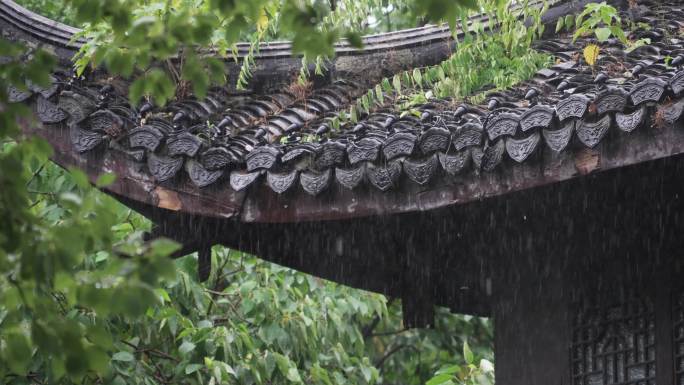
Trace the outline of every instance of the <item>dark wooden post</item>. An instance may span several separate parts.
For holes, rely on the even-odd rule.
[[[560,284],[555,284],[550,280],[534,288],[512,288],[500,287],[496,290],[500,300],[494,307],[496,373],[497,383],[509,385],[570,385],[569,350],[571,335],[568,304],[551,294],[559,294]]]

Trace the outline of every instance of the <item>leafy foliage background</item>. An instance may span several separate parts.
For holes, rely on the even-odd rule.
[[[440,309],[435,330],[403,330],[400,306],[380,295],[352,289],[287,269],[220,246],[213,249],[214,266],[220,266],[205,286],[196,281],[197,261],[193,255],[172,262],[163,256],[174,247],[167,242],[144,245],[141,235],[151,225],[144,218],[89,186],[78,170],[68,173],[46,160],[40,141],[4,144],[3,163],[21,152],[20,163],[24,177],[11,180],[25,194],[34,226],[14,235],[30,244],[3,256],[0,309],[2,348],[0,371],[4,383],[207,384],[211,383],[260,384],[304,383],[309,384],[421,384],[443,365],[462,361],[461,346],[467,337],[478,355],[491,358],[491,329],[488,320],[450,314],[446,309]],[[38,267],[29,276],[21,271]]]

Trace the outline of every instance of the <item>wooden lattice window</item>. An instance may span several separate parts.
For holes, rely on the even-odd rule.
[[[654,305],[647,299],[638,299],[610,307],[589,309],[578,313],[573,326],[572,363],[573,385],[656,385],[655,328]]]
[[[673,301],[674,309],[673,308],[674,342],[675,376],[677,380],[676,385],[684,385],[684,291]]]

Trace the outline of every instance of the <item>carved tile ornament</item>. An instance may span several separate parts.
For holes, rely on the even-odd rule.
[[[620,112],[624,110],[628,100],[628,93],[622,88],[611,87],[599,93],[594,100],[594,104],[596,108],[596,112],[601,115],[611,112]]]
[[[540,135],[538,132],[534,132],[526,137],[521,139],[511,138],[506,138],[506,148],[507,152],[512,159],[520,163],[526,160],[538,147],[540,140]]]
[[[523,132],[527,131],[534,128],[548,128],[553,121],[554,113],[554,109],[548,106],[536,105],[525,112],[520,118],[520,126]]]
[[[303,173],[300,177],[300,181],[303,189],[309,194],[313,196],[317,195],[326,189],[331,181],[331,175],[332,173],[330,169],[328,169],[322,172],[308,171]]]
[[[241,191],[245,189],[254,183],[261,174],[261,171],[257,171],[250,173],[245,173],[238,171],[233,171],[230,175],[230,185],[233,190],[237,191]]]
[[[275,165],[280,155],[280,151],[273,147],[269,146],[260,146],[250,152],[246,157],[247,171],[251,172],[258,169],[264,169],[268,170]]]
[[[409,179],[420,185],[426,185],[435,175],[439,165],[437,156],[436,154],[424,159],[406,159],[403,163],[404,171]]]
[[[398,133],[389,137],[385,143],[383,147],[383,153],[386,159],[390,160],[396,158],[400,156],[408,156],[412,154],[415,145],[416,137],[415,135],[408,133]]]
[[[586,112],[590,99],[586,95],[580,94],[574,94],[557,102],[556,107],[556,113],[560,121],[563,121],[568,118],[582,118]]]
[[[546,129],[542,130],[543,136],[548,147],[552,150],[556,152],[560,152],[564,150],[568,145],[572,137],[576,124],[575,120],[569,120],[561,124],[559,128],[554,130],[550,129]]]
[[[489,118],[487,122],[486,129],[490,140],[494,140],[502,136],[513,136],[517,131],[519,120],[519,116],[509,113],[504,112]]]
[[[58,107],[58,106],[51,102],[40,94],[37,98],[36,112],[39,119],[42,123],[51,124],[59,123],[63,121],[67,118],[67,114]]]
[[[345,188],[349,189],[353,189],[360,185],[364,179],[365,175],[365,167],[362,165],[354,168],[347,169],[339,168],[335,168],[335,176],[338,183]]]
[[[660,101],[664,95],[667,83],[661,79],[657,78],[648,78],[634,86],[630,93],[630,97],[634,105],[637,106],[647,102],[656,103]]]
[[[302,100],[284,89],[267,95],[230,95],[227,89],[213,88],[203,100],[191,97],[160,107],[149,101],[131,106],[125,94],[102,79],[72,79],[61,73],[54,73],[49,86],[42,88],[28,83],[26,89],[8,88],[10,102],[32,104],[41,123],[66,126],[75,152],[115,151],[114,156],[125,156],[136,161],[158,182],[191,183],[203,188],[213,185],[241,192],[260,180],[277,195],[297,190],[317,197],[335,184],[346,190],[356,191],[362,186],[384,192],[409,184],[423,186],[468,173],[493,172],[503,164],[513,167],[520,163],[544,161],[546,150],[562,152],[576,146],[593,148],[612,137],[626,135],[653,124],[680,125],[684,109],[684,75],[681,39],[671,39],[668,35],[677,36],[682,3],[664,2],[660,17],[645,16],[652,28],[668,32],[652,36],[650,44],[626,54],[620,54],[620,44],[604,48],[613,50],[624,67],[616,72],[611,60],[599,61],[594,68],[575,61],[571,54],[584,40],[574,43],[566,36],[538,42],[536,48],[554,55],[557,60],[550,68],[540,70],[529,80],[508,89],[489,92],[482,103],[433,98],[408,112],[399,110],[391,105],[358,114],[354,123],[338,117],[367,92],[368,86],[340,80],[315,90]]]
[[[129,132],[128,137],[129,146],[132,148],[142,148],[154,152],[159,146],[164,138],[164,133],[152,126],[143,126]]]
[[[287,191],[293,186],[294,186],[297,180],[298,174],[298,170],[291,170],[293,171],[278,173],[269,171],[267,174],[267,182],[270,188],[275,192],[279,194],[285,193]]]
[[[582,120],[577,122],[576,129],[577,136],[583,144],[590,148],[595,147],[603,138],[606,135],[611,124],[611,119],[610,115],[606,115],[599,120],[594,122],[590,122]]]
[[[208,170],[199,162],[194,160],[190,160],[185,163],[186,170],[189,176],[194,184],[199,187],[203,187],[211,185],[215,182],[223,175],[224,171],[222,170]]]
[[[626,113],[618,112],[615,116],[617,125],[620,130],[627,132],[631,132],[640,126],[644,124],[647,113],[646,107],[643,106],[630,113]]]
[[[443,169],[450,175],[455,175],[466,169],[471,159],[471,155],[470,151],[466,149],[467,150],[456,151],[452,153],[439,153],[438,156]]]
[[[183,165],[183,160],[180,156],[175,158],[152,153],[148,155],[147,165],[151,173],[157,181],[162,182],[173,178]]]
[[[364,138],[358,141],[350,143],[347,148],[347,156],[351,164],[355,165],[363,161],[375,161],[378,157],[381,144],[380,140],[369,138]]]

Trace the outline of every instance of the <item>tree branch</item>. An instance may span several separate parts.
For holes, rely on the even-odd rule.
[[[379,370],[381,371],[386,360],[392,355],[404,348],[410,348],[415,349],[415,347],[403,344],[401,344],[396,346],[388,351],[379,359],[378,359],[374,365]]]
[[[370,324],[364,327],[362,333],[364,339],[366,339],[374,335],[372,333],[379,323],[380,319],[380,317],[379,316],[375,316]]]
[[[181,361],[180,360],[168,354],[157,349],[151,348],[141,348],[136,346],[131,343],[122,340],[121,342],[128,346],[133,348],[137,353],[150,354],[155,356],[173,361],[177,363]]]
[[[370,335],[371,337],[384,336],[388,336],[393,335],[400,334],[409,330],[408,328],[403,328],[403,329],[392,331],[383,332],[375,333]]]

